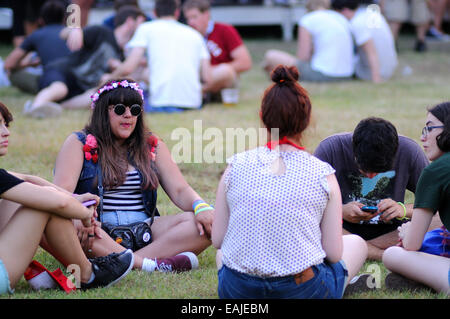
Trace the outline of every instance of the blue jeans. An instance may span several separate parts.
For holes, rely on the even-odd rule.
[[[232,299],[263,299],[267,298],[276,299],[323,299],[342,298],[346,280],[348,276],[347,270],[343,261],[333,264],[323,263],[312,267],[315,275],[312,279],[297,285],[293,276],[264,278],[253,276],[238,272],[224,265],[218,272],[218,294],[221,299],[227,298]]]
[[[0,295],[8,293],[12,294],[14,291],[15,290],[11,289],[10,284],[8,273],[1,259],[0,260]]]
[[[144,212],[126,211],[115,211],[113,212],[105,212],[101,214],[100,219],[101,222],[110,224],[114,226],[125,225],[137,222],[143,222],[150,217]]]

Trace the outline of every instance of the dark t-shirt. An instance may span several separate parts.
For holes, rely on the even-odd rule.
[[[41,64],[45,67],[48,63],[53,61],[62,57],[68,56],[71,52],[67,46],[65,41],[60,37],[60,33],[64,27],[63,25],[55,24],[50,24],[52,25],[47,25],[37,30],[27,37],[25,39],[22,43],[20,47],[26,52],[35,51],[39,56],[41,60]]]
[[[421,175],[416,190],[414,208],[425,208],[430,209],[434,212],[439,211],[440,218],[447,229],[450,229],[450,153],[447,152],[442,156],[434,161],[428,166],[424,170]]]
[[[5,170],[4,169],[0,169],[0,195],[24,181],[10,174]]]
[[[343,133],[333,135],[323,140],[316,149],[314,155],[320,159],[329,163],[336,171],[336,176],[340,186],[343,204],[355,201],[368,205],[376,205],[381,199],[390,198],[398,202],[404,202],[406,189],[415,193],[418,180],[422,171],[429,163],[424,153],[418,144],[411,139],[403,136],[399,136],[399,147],[394,162],[393,169],[384,173],[380,173],[371,179],[363,176],[359,171],[354,159],[352,144],[352,133]],[[358,224],[348,222],[344,220],[343,227],[350,232],[358,234],[367,240],[377,237],[385,233],[395,230],[400,223],[396,218],[389,224],[383,223],[377,215],[372,220],[363,222]]]
[[[104,74],[110,72],[108,61],[111,59],[117,59],[123,61],[124,58],[122,50],[115,39],[114,32],[108,28],[100,25],[86,27],[83,31],[83,47],[79,50],[74,52],[68,56],[60,59],[51,64],[51,67],[57,69],[61,72],[66,75],[66,83],[72,91],[83,92],[87,90],[98,86],[101,78]]]
[[[83,30],[84,41],[82,49],[74,53],[74,54],[70,61],[71,71],[75,76],[80,87],[85,90],[98,86],[101,76],[106,73],[110,72],[108,61],[111,59],[116,59],[123,60],[124,58],[122,51],[115,38],[113,31],[103,26],[90,26]]]

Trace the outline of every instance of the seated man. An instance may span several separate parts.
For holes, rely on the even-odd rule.
[[[250,69],[252,65],[251,57],[237,30],[232,26],[227,24],[215,22],[211,20],[210,7],[210,0],[187,0],[183,5],[183,11],[189,25],[201,33],[205,39],[211,58],[211,66],[210,81],[203,84],[203,91],[206,92],[216,93],[225,88],[236,87],[240,73],[244,72]]]
[[[128,55],[124,62],[117,67],[113,72],[102,77],[102,82],[112,79],[127,77],[138,68],[142,58],[146,55],[148,68],[149,97],[145,99],[145,110],[149,112],[177,112],[192,109],[198,109],[202,107],[202,94],[201,79],[205,79],[208,84],[210,61],[210,57],[205,44],[200,34],[192,28],[177,21],[180,13],[180,0],[156,0],[154,8],[156,19],[143,23],[139,26],[131,40],[127,43]]]
[[[52,0],[46,2],[42,7],[39,14],[39,19],[41,27],[25,38],[25,40],[9,54],[5,61],[5,69],[9,74],[9,78],[13,86],[15,86],[28,93],[35,94],[49,81],[48,77],[50,73],[46,71],[53,60],[70,55],[70,51],[66,44],[65,40],[60,36],[64,28],[65,18],[65,5],[60,1]],[[34,63],[38,63],[42,68],[37,71],[26,67],[34,65]],[[30,52],[35,52],[38,56],[30,59]]]
[[[33,102],[29,101],[25,104],[24,113],[30,116],[39,118],[59,115],[63,108],[55,102],[66,101],[87,94],[92,94],[104,74],[110,71],[112,61],[123,60],[123,48],[133,34],[139,24],[145,19],[143,12],[133,6],[127,6],[120,9],[116,17],[116,27],[113,31],[103,26],[90,26],[82,30],[82,48],[68,55],[55,61],[49,66],[48,71],[51,75],[48,82],[43,87],[36,96]],[[88,97],[84,97],[84,103],[72,103],[68,106],[87,108],[90,104]]]
[[[336,171],[336,176],[340,185],[343,205],[343,234],[351,233],[359,235],[368,242],[368,259],[380,260],[385,249],[398,243],[398,236],[397,227],[403,223],[412,216],[412,204],[404,204],[405,190],[415,192],[417,182],[424,167],[428,166],[428,161],[424,153],[416,142],[404,136],[398,136],[396,128],[389,122],[380,118],[369,117],[360,121],[353,133],[342,133],[333,135],[323,140],[316,149],[314,155],[333,166]],[[362,210],[363,206],[376,206],[376,212],[367,212]]]
[[[339,12],[349,20],[351,25],[351,30],[357,46],[357,62],[355,68],[355,73],[358,78],[376,83],[388,80],[393,74],[398,63],[394,39],[390,28],[385,18],[378,12],[375,9],[380,7],[375,7],[359,6],[359,0],[334,0],[332,3],[332,8]]]
[[[350,25],[347,19],[337,12],[330,10],[330,0],[308,0],[306,7],[308,11],[300,20],[299,26],[297,54],[294,56],[288,53],[273,49],[266,52],[263,63],[264,68],[267,72],[271,72],[277,65],[281,64],[290,66],[295,65],[300,72],[300,81],[325,82],[351,79],[354,72],[354,55],[353,42],[350,29]]]

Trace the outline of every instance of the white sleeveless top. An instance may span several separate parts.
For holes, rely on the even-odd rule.
[[[326,254],[322,247],[320,225],[324,210],[329,200],[329,190],[326,176],[334,173],[334,169],[328,164],[303,151],[282,152],[272,151],[265,146],[237,154],[226,161],[230,164],[229,174],[225,177],[226,197],[230,212],[229,225],[222,244],[223,261],[226,266],[240,272],[261,277],[278,277],[296,274],[313,265],[322,263]],[[280,155],[286,166],[285,174],[275,176],[271,171],[272,164]]]

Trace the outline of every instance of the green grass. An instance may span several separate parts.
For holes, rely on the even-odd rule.
[[[400,63],[393,80],[379,85],[359,81],[331,84],[303,84],[310,94],[313,105],[313,121],[305,136],[304,145],[312,153],[320,140],[333,133],[352,130],[361,119],[368,116],[380,116],[392,121],[400,133],[418,141],[425,120],[426,107],[445,100],[450,100],[450,94],[448,89],[450,64],[448,52],[440,51],[417,54],[412,51],[413,38],[403,37],[400,44]],[[15,171],[34,174],[51,181],[54,161],[61,145],[69,134],[83,127],[89,116],[89,110],[65,111],[62,117],[55,119],[36,120],[24,117],[21,113],[25,101],[33,97],[14,88],[0,88],[0,100],[10,108],[15,118],[12,124],[9,152],[8,156],[2,158],[0,167]],[[295,52],[295,42],[287,43],[276,40],[250,39],[246,41],[254,60],[253,69],[242,76],[240,104],[233,108],[226,108],[219,104],[208,105],[200,111],[192,111],[181,114],[145,114],[148,126],[167,143],[170,150],[179,140],[170,140],[173,129],[180,127],[192,129],[194,120],[202,119],[203,131],[210,127],[216,127],[225,132],[225,128],[260,128],[258,115],[261,98],[264,90],[270,83],[269,79],[259,66],[264,53],[269,47]],[[134,271],[118,284],[108,289],[100,289],[68,295],[58,290],[33,292],[24,280],[18,283],[15,294],[1,298],[81,298],[85,299],[102,298],[182,298],[217,299],[217,276],[215,264],[215,251],[211,246],[199,256],[200,270],[179,274],[150,274]],[[217,183],[225,167],[225,163],[201,164],[180,163],[180,167],[186,179],[200,195],[213,204]],[[429,298],[446,298],[445,296],[422,291],[393,293],[382,286],[374,292],[350,296],[350,298],[390,299]],[[179,211],[170,201],[163,191],[159,191],[159,209],[162,214],[173,214]],[[35,258],[52,270],[61,266],[46,252],[39,250]],[[401,74],[406,65],[412,67],[414,73],[408,77]],[[11,48],[4,45],[0,47],[0,55],[4,58]],[[382,271],[381,282],[387,271],[381,263],[376,263]],[[368,261],[361,271],[365,272],[372,263]],[[407,193],[407,201],[413,201],[413,194]]]

